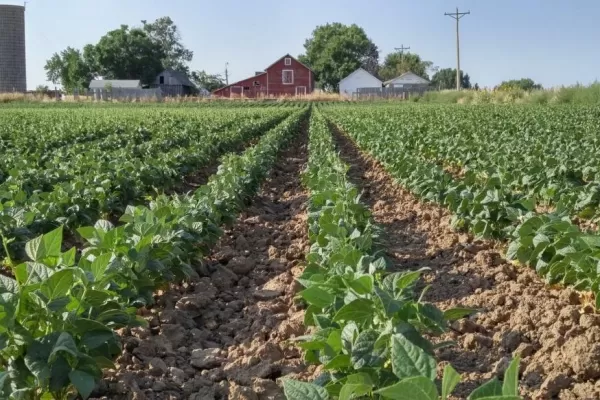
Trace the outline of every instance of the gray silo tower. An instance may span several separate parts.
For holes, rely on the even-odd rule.
[[[13,5],[0,5],[0,93],[5,92],[23,92],[27,91],[26,76],[25,30],[25,7]]]

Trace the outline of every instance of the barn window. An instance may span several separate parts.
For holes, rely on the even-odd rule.
[[[248,86],[244,86],[243,90],[250,90],[250,87]]]
[[[164,76],[160,76],[159,81],[160,84],[164,84]]]
[[[285,66],[290,66],[291,64],[291,58],[287,57],[284,60]]]
[[[260,82],[258,81],[254,81],[253,84],[253,86],[260,86]]]
[[[285,84],[293,84],[294,82],[294,71],[292,70],[283,70],[282,73],[282,83]]]

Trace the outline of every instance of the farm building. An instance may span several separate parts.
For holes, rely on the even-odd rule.
[[[352,97],[354,93],[356,93],[359,88],[382,88],[382,81],[377,78],[362,68],[359,68],[344,78],[339,82],[339,93],[344,96],[348,97]]]
[[[98,89],[102,90],[103,89],[111,88],[116,89],[141,89],[141,84],[140,80],[92,80],[89,85],[90,90]]]
[[[198,90],[185,73],[171,69],[166,69],[157,76],[151,87],[156,88],[160,88],[163,95],[168,96],[182,96],[195,94]]]
[[[212,93],[216,96],[225,97],[244,97],[253,98],[265,96],[302,95],[311,93],[314,89],[314,74],[311,69],[301,63],[289,54],[286,54],[268,67],[263,71],[256,72],[254,76],[245,79],[216,90]]]
[[[425,90],[430,85],[429,81],[409,71],[393,79],[384,82],[385,87],[392,88],[400,88],[410,90]]]

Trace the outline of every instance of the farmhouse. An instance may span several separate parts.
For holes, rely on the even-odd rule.
[[[290,96],[310,94],[314,89],[314,74],[312,70],[287,53],[264,70],[265,71],[256,72],[254,76],[245,79],[216,90],[212,93],[216,96],[225,97],[244,97],[253,98],[265,96],[281,96],[286,95]]]
[[[384,82],[385,87],[392,88],[400,88],[408,90],[425,90],[429,86],[430,82],[427,80],[409,71],[393,79]]]
[[[358,88],[376,88],[381,89],[382,85],[382,81],[377,78],[362,68],[359,68],[344,78],[339,82],[339,93],[344,96],[348,97],[352,97],[354,93],[356,93]]]

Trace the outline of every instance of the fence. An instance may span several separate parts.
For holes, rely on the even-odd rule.
[[[382,98],[393,98],[408,99],[412,96],[417,95],[421,95],[427,91],[432,90],[432,88],[425,86],[418,86],[408,87],[381,87],[357,88],[357,91],[352,94],[353,98],[361,99]]]
[[[74,99],[78,101],[80,96],[85,96],[92,99],[94,101],[109,101],[113,100],[130,101],[152,100],[157,101],[162,101],[163,97],[162,92],[160,88],[143,89],[139,88],[111,88],[95,89],[74,90]]]

